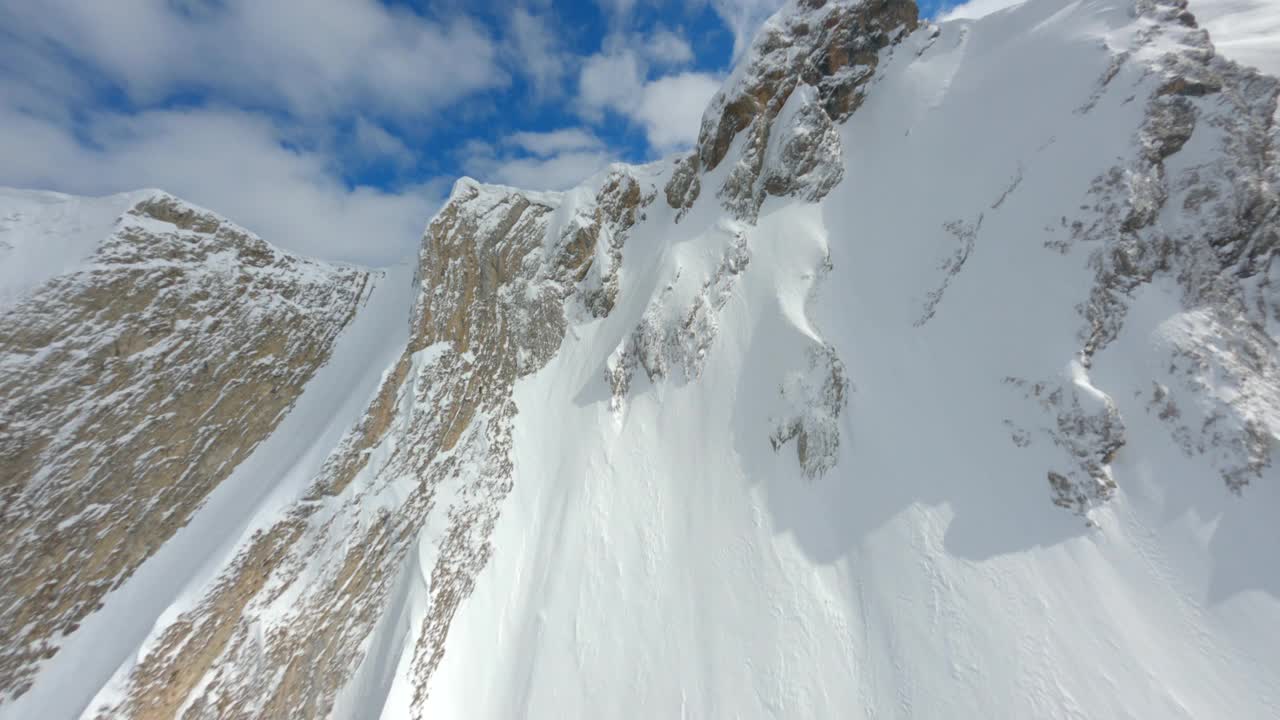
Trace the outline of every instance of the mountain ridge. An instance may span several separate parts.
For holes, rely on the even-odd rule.
[[[1276,80],[1220,59],[1181,1],[1033,0],[982,20],[917,26],[912,2],[796,0],[768,25],[706,113],[694,152],[643,166],[614,165],[571,191],[540,194],[461,178],[425,233],[412,279],[317,263],[308,272],[348,278],[344,303],[317,299],[315,324],[325,348],[297,351],[306,361],[272,427],[241,432],[248,445],[223,480],[173,506],[189,518],[164,531],[188,548],[207,542],[219,549],[149,615],[128,607],[146,587],[114,576],[96,612],[35,611],[50,631],[0,643],[19,663],[0,667],[0,717],[529,716],[922,714],[1238,716],[1271,711],[1280,661],[1265,629],[1280,617],[1280,579],[1256,560],[1280,546],[1267,512],[1278,498],[1271,456],[1280,424],[1272,260],[1277,244]],[[157,248],[236,240],[221,220],[167,197],[145,199],[146,241]],[[232,275],[283,261],[272,295],[307,282],[292,256],[252,245],[229,266]],[[312,443],[288,439],[339,395],[352,388]],[[136,572],[182,567],[175,543],[161,541]],[[261,507],[236,495],[258,483],[274,498]],[[221,527],[215,515],[232,506],[254,519]],[[0,321],[0,351],[12,352],[13,320]],[[37,641],[70,627],[51,658]],[[134,634],[107,648],[112,619]],[[230,337],[249,351],[271,341]],[[77,673],[91,651],[109,657]],[[988,117],[1023,118],[994,130]],[[374,363],[361,353],[380,336]]]

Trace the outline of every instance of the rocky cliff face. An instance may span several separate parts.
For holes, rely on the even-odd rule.
[[[126,211],[83,269],[56,277],[0,315],[0,526],[0,570],[7,579],[0,606],[0,691],[12,697],[26,690],[38,661],[57,652],[60,638],[67,635],[189,518],[204,498],[277,426],[357,309],[369,278],[365,271],[333,267],[289,256],[222,219],[163,194],[153,194]]]
[[[102,673],[55,688],[90,644],[78,625],[129,611],[109,603],[306,396],[342,391],[309,383],[358,319],[378,274],[295,259],[212,215],[160,193],[137,199],[83,270],[53,277],[0,315],[0,566],[12,580],[0,595],[0,716],[187,718],[694,714],[852,716],[864,714],[1248,716],[1280,682],[1278,648],[1234,627],[1213,594],[1260,590],[1252,619],[1275,618],[1280,579],[1260,568],[1221,581],[1221,568],[1274,543],[1272,448],[1280,435],[1279,300],[1271,280],[1280,227],[1277,81],[1218,56],[1182,0],[1038,0],[976,22],[921,23],[911,0],[793,0],[766,27],[707,110],[692,154],[647,166],[616,166],[567,193],[534,193],[462,179],[423,235],[405,346],[299,483],[280,483],[279,505],[216,539],[227,546]]]

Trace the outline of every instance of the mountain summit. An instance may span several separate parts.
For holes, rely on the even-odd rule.
[[[416,266],[374,271],[295,258],[212,213],[157,191],[93,200],[11,191],[0,192],[0,265],[19,259],[33,272],[1,274],[0,301],[0,718],[859,717],[1273,717],[1280,713],[1280,478],[1272,457],[1280,434],[1280,290],[1272,284],[1280,238],[1279,81],[1221,57],[1183,0],[1032,0],[975,20],[921,21],[911,0],[791,0],[763,29],[705,112],[696,148],[648,166],[616,165],[569,192],[538,193],[462,179],[426,230]]]

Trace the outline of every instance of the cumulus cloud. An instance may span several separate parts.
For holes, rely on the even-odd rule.
[[[538,189],[566,189],[604,168],[622,152],[591,130],[619,120],[644,133],[650,153],[665,153],[694,143],[702,111],[719,83],[717,74],[692,70],[695,50],[676,27],[647,19],[641,31],[635,0],[601,0],[614,30],[595,53],[575,56],[549,2],[529,0],[504,7],[503,20],[486,25],[466,17],[467,4],[448,0],[426,15],[384,0],[43,0],[0,0],[0,184],[96,195],[157,186],[221,213],[282,246],[316,256],[374,264],[391,262],[416,248],[423,227],[450,181],[437,175],[459,169],[485,180]],[[489,128],[499,98],[509,103],[513,79],[525,79],[539,123],[587,124],[545,132],[503,132],[455,150],[436,137],[475,137]],[[710,2],[738,36],[752,33],[774,0],[686,0],[686,8]],[[577,92],[564,111],[545,109],[568,88]],[[462,130],[435,133],[463,115]]]
[[[739,57],[750,45],[763,23],[783,5],[784,0],[707,0],[733,34],[734,38],[734,58]]]
[[[353,141],[359,160],[366,164],[381,162],[389,162],[398,167],[405,167],[412,164],[415,154],[402,139],[389,132],[378,124],[362,116],[356,119],[353,129]]]
[[[480,141],[472,141],[463,148],[463,165],[467,173],[482,181],[509,185],[534,190],[559,190],[571,188],[607,166],[615,158],[603,142],[587,130],[580,128],[566,128],[547,132],[517,132],[502,138],[496,145]]]
[[[645,80],[640,58],[632,48],[626,48],[612,52],[592,55],[582,65],[579,76],[579,98],[580,110],[591,119],[600,120],[605,109],[612,109],[626,114],[633,105],[642,91]]]
[[[133,115],[97,114],[82,128],[89,142],[83,142],[70,130],[28,115],[0,109],[0,184],[24,187],[47,187],[78,194],[105,194],[147,186],[159,187],[225,215],[277,245],[314,256],[378,265],[397,261],[413,250],[427,219],[441,201],[443,183],[422,183],[390,193],[367,187],[348,188],[333,176],[327,154],[289,148],[279,128],[262,115],[233,110],[150,111]]]
[[[639,42],[617,43],[587,59],[580,70],[578,102],[580,115],[597,123],[606,112],[617,113],[643,129],[652,151],[663,153],[689,146],[696,140],[702,114],[721,81],[714,74],[690,71],[654,76],[654,47],[669,57],[680,55],[680,47],[674,42],[680,38],[666,38],[656,34]]]
[[[597,4],[605,14],[608,17],[615,23],[625,22],[633,10],[636,4],[635,0],[596,0]]]
[[[508,22],[513,65],[527,78],[535,96],[539,98],[551,97],[559,94],[562,79],[568,70],[570,58],[548,18],[542,15],[537,15],[524,8],[515,8]]]
[[[461,16],[434,22],[407,10],[372,0],[240,0],[172,2],[165,0],[119,0],[111,2],[0,0],[0,23],[7,31],[8,54],[45,57],[51,49],[101,73],[106,81],[121,88],[135,104],[150,105],[193,90],[216,93],[225,100],[313,117],[355,109],[398,116],[418,116],[473,91],[504,85],[509,79],[498,63],[496,43],[484,28]]]
[[[505,144],[517,147],[533,155],[544,157],[570,151],[599,150],[603,149],[604,143],[592,133],[582,128],[567,128],[546,132],[520,131],[507,136],[504,140]]]
[[[705,73],[687,72],[659,78],[645,85],[639,102],[632,111],[632,116],[644,126],[649,144],[660,151],[672,150],[690,146],[696,141],[703,112],[720,85],[720,80]]]
[[[650,61],[658,64],[683,65],[692,61],[695,57],[691,46],[683,37],[665,28],[659,28],[645,39],[642,46],[644,53]]]
[[[219,212],[281,246],[320,257],[374,264],[392,262],[413,251],[448,182],[414,173],[419,157],[400,130],[422,127],[445,108],[484,90],[504,87],[509,79],[490,31],[463,16],[429,18],[374,0],[120,0],[113,2],[0,0],[0,158],[0,184],[96,195],[156,186]],[[382,188],[347,181],[372,168]]]
[[[543,158],[529,157],[508,159],[498,162],[489,174],[493,182],[534,190],[561,190],[574,187],[609,164],[609,155],[602,152],[569,152]]]

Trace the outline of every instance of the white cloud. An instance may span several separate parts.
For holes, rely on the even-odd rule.
[[[734,58],[739,57],[745,49],[749,47],[763,23],[783,5],[784,0],[709,0],[713,8],[734,35]]]
[[[498,163],[489,174],[495,182],[531,190],[560,190],[574,187],[609,164],[610,156],[604,152],[569,152],[543,158],[531,157],[511,159]]]
[[[694,58],[694,53],[688,42],[681,36],[669,30],[660,28],[652,33],[643,43],[644,52],[648,59],[656,64],[681,65],[691,62]]]
[[[637,53],[629,48],[611,53],[591,55],[582,65],[579,77],[579,97],[580,109],[592,119],[599,119],[605,109],[612,109],[626,114],[636,102],[644,84],[644,71]]]
[[[281,246],[322,257],[383,265],[412,252],[444,189],[444,181],[418,181],[386,190],[364,186],[352,187],[342,180],[373,164],[391,163],[398,176],[417,164],[417,154],[392,128],[421,128],[432,115],[474,93],[507,83],[496,45],[487,30],[462,17],[431,19],[372,0],[116,0],[112,2],[0,0],[0,184],[96,195],[156,186],[219,212]],[[100,104],[104,82],[125,95],[110,111]],[[176,111],[172,98],[202,98],[201,105]]]
[[[720,80],[705,73],[688,72],[662,77],[646,84],[639,104],[632,112],[632,116],[644,126],[649,144],[656,150],[663,152],[690,146],[696,141],[703,112],[720,86]]]
[[[546,18],[532,13],[523,8],[515,8],[509,21],[509,31],[513,53],[511,60],[517,70],[527,77],[536,97],[543,98],[558,94],[561,82],[568,69],[568,61],[559,39]]]
[[[434,183],[417,185],[393,194],[366,187],[348,188],[331,175],[331,158],[319,152],[287,149],[278,127],[261,115],[232,110],[153,111],[131,116],[108,114],[96,115],[86,128],[94,147],[84,145],[66,129],[22,113],[0,110],[0,184],[53,189],[82,194],[104,194],[146,187],[159,187],[225,215],[273,243],[309,255],[378,265],[401,259],[415,248],[426,221],[437,205],[444,186]]]
[[[635,0],[595,0],[601,9],[615,24],[625,22],[629,17],[636,3]]]
[[[375,264],[393,261],[414,249],[445,188],[443,180],[389,188],[351,187],[343,180],[375,165],[402,179],[421,166],[419,145],[436,114],[449,107],[454,115],[485,111],[476,94],[509,86],[511,76],[525,76],[538,103],[563,92],[565,78],[576,78],[578,95],[570,110],[595,123],[618,117],[643,130],[653,150],[663,152],[693,143],[701,114],[718,81],[710,74],[680,71],[695,59],[692,46],[675,31],[658,26],[646,32],[615,32],[588,58],[569,54],[547,3],[522,3],[501,23],[501,43],[482,25],[442,11],[427,17],[379,0],[44,0],[0,0],[0,184],[95,195],[157,186],[226,215],[281,246],[316,256]],[[616,152],[588,129],[571,127],[548,132],[515,132],[492,143],[470,142],[458,154],[464,170],[482,179],[536,189],[570,188],[617,158]],[[635,0],[600,0],[617,19],[634,12]],[[124,95],[108,110],[100,104],[104,90]],[[199,104],[175,110],[172,101],[192,102]]]
[[[463,149],[463,164],[467,173],[482,181],[509,185],[532,190],[560,190],[574,187],[609,164],[614,158],[602,142],[590,132],[580,128],[567,128],[543,133],[519,132],[503,138],[498,147],[479,141],[469,142]]]
[[[69,115],[67,106],[69,102],[82,102],[92,96],[92,87],[82,73],[48,54],[37,52],[19,42],[13,41],[0,29],[0,107],[19,109],[39,116],[66,119]],[[0,5],[0,27],[4,27],[4,8]]]
[[[583,65],[579,77],[578,111],[587,119],[599,122],[606,110],[617,113],[644,129],[647,141],[653,150],[663,153],[691,145],[696,139],[702,114],[721,81],[710,73],[686,72],[647,79],[650,65],[643,54],[643,46],[614,46],[611,50],[589,57]]]
[[[225,100],[288,111],[301,116],[316,117],[353,110],[408,117],[430,114],[449,102],[474,91],[503,85],[508,79],[498,63],[495,42],[483,28],[462,17],[433,22],[405,9],[390,7],[376,0],[225,0],[219,3],[118,0],[111,2],[0,0],[0,23],[24,49],[9,52],[43,56],[51,47],[101,71],[136,103],[148,106],[191,89],[214,92]]]
[[[523,131],[514,133],[504,138],[504,144],[515,146],[533,155],[544,157],[569,151],[598,150],[603,149],[604,143],[592,133],[580,128],[566,128],[547,132],[537,132]]]
[[[362,161],[366,163],[382,161],[388,161],[400,167],[413,165],[415,153],[398,137],[392,134],[379,125],[361,116],[356,119],[353,130],[353,141]]]

